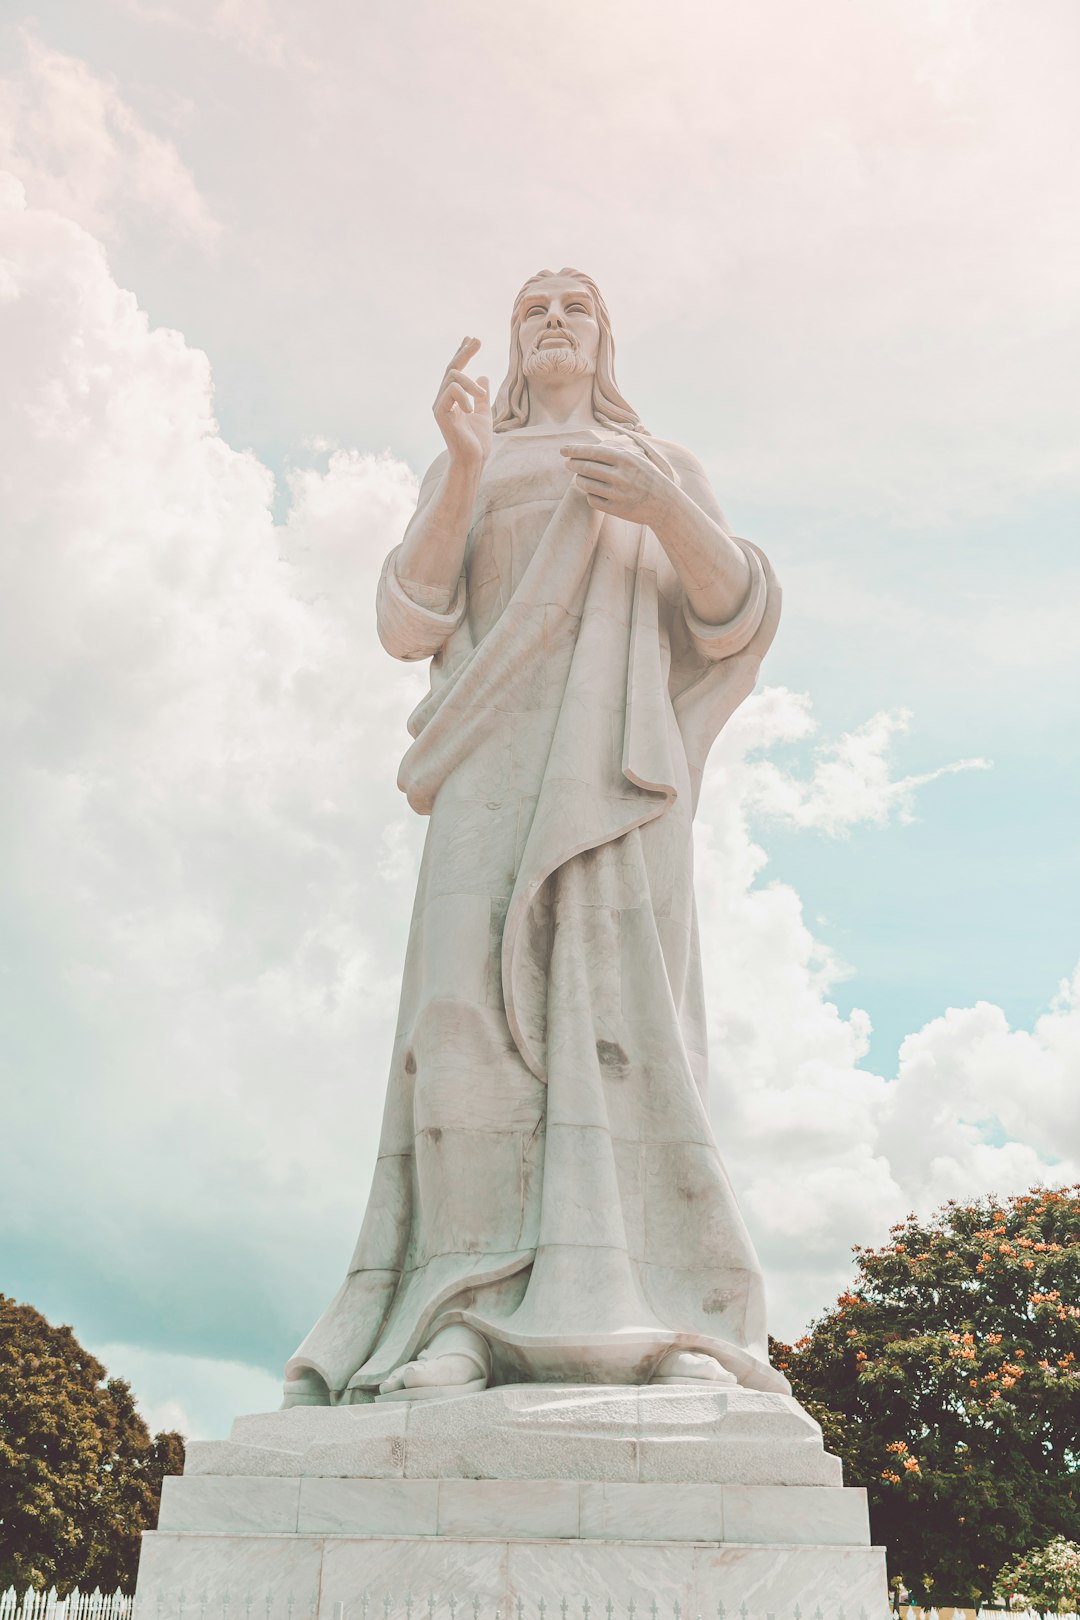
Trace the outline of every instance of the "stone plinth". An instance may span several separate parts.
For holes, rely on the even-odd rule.
[[[824,1451],[820,1428],[793,1398],[725,1387],[714,1391],[675,1386],[556,1386],[531,1384],[502,1386],[469,1396],[433,1401],[378,1403],[347,1407],[307,1407],[237,1418],[229,1441],[194,1443],[188,1450],[187,1474],[436,1479],[564,1480],[619,1482],[707,1482],[719,1484],[840,1486],[841,1462]]]
[[[792,1398],[731,1389],[527,1386],[502,1387],[455,1399],[285,1411],[239,1418],[228,1441],[191,1445],[185,1476],[165,1481],[158,1531],[145,1537],[137,1592],[163,1620],[198,1602],[209,1620],[248,1606],[262,1618],[361,1620],[366,1600],[376,1620],[389,1593],[395,1615],[409,1592],[420,1609],[433,1594],[442,1614],[451,1598],[504,1614],[520,1597],[531,1620],[542,1598],[550,1612],[565,1595],[571,1603],[646,1612],[654,1599],[663,1615],[736,1611],[788,1620],[797,1604],[805,1614],[885,1615],[885,1554],[870,1546],[865,1492],[841,1486],[839,1461],[824,1452],[819,1428]]]

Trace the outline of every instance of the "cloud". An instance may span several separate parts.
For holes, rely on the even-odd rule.
[[[280,1401],[280,1381],[259,1366],[150,1350],[140,1345],[106,1342],[87,1346],[104,1365],[110,1376],[124,1378],[131,1384],[140,1413],[153,1433],[176,1429],[187,1441],[218,1438],[226,1434],[233,1418],[245,1411],[273,1410]]]
[[[660,28],[646,0],[553,1],[541,32],[526,7],[422,1],[378,18],[343,0],[303,9],[279,0],[116,0],[102,8],[95,53],[126,70],[117,84],[52,48],[35,44],[6,92],[31,198],[98,228],[119,211],[132,232],[149,202],[198,233],[210,230],[190,176],[211,176],[229,275],[185,278],[161,262],[143,295],[153,308],[182,310],[184,329],[214,334],[215,364],[227,370],[239,441],[278,449],[316,431],[373,445],[427,445],[423,409],[461,330],[479,331],[493,368],[504,352],[508,302],[524,275],[550,260],[580,263],[601,279],[615,316],[626,385],[658,432],[689,438],[717,476],[734,513],[751,505],[832,526],[898,521],[917,535],[975,516],[1012,515],[1035,499],[1076,495],[1080,474],[1074,380],[1080,361],[1074,266],[1079,243],[1068,154],[1080,144],[1080,113],[1071,80],[1077,22],[1072,0],[1035,0],[1027,7],[767,0],[743,8],[671,0]],[[189,109],[173,148],[144,127],[177,107]],[[887,572],[889,548],[868,547],[860,570]],[[921,599],[919,567],[887,592]],[[1007,582],[1025,589],[1026,555]],[[133,130],[131,106],[156,109]],[[1068,626],[1049,605],[1058,646]]]
[[[927,772],[896,778],[892,777],[890,755],[894,738],[910,731],[912,718],[909,710],[880,711],[854,730],[816,748],[811,777],[802,778],[770,759],[744,759],[740,777],[740,796],[746,810],[800,828],[838,836],[857,825],[885,826],[894,814],[901,823],[913,820],[916,793],[924,786],[957,772],[989,768],[989,761],[977,758],[956,761]],[[729,745],[740,740],[747,752],[755,754],[780,744],[806,741],[817,731],[808,696],[773,687],[750,699],[733,721]]]
[[[148,128],[110,80],[95,74],[84,61],[50,47],[30,31],[8,28],[6,43],[13,48],[12,71],[0,81],[0,166],[22,179],[36,206],[58,210],[96,234],[112,236],[149,214],[163,230],[212,249],[221,231],[174,144]]]
[[[800,826],[830,833],[856,824],[882,825],[891,810],[910,813],[912,778],[890,779],[884,763],[895,724],[879,716],[862,729],[870,746],[832,745],[846,763],[838,776],[816,770],[809,784],[754,756],[759,747],[813,734],[815,727],[805,696],[767,688],[750,699],[723,737],[708,766],[697,828],[698,901],[710,1008],[714,1125],[772,1284],[773,1324],[780,1333],[793,1334],[844,1285],[852,1242],[876,1241],[912,1208],[927,1215],[944,1200],[1074,1181],[1080,1176],[1080,967],[1029,1031],[1011,1029],[1001,1008],[985,1003],[947,1011],[902,1042],[896,1075],[881,1077],[863,1068],[871,1025],[863,1009],[843,1018],[829,994],[849,971],[808,929],[799,896],[789,885],[767,881],[767,856],[752,836],[752,814],[763,802]]]
[[[0,1192],[15,1272],[42,1307],[65,1315],[144,1387],[151,1410],[181,1412],[192,1433],[213,1430],[225,1405],[268,1402],[273,1372],[333,1289],[351,1249],[372,1165],[422,823],[408,813],[393,779],[423,672],[389,662],[375,641],[371,607],[378,568],[415,500],[415,475],[395,458],[315,445],[289,478],[287,519],[274,523],[274,478],[253,454],[233,451],[215,424],[210,363],[178,333],[152,327],[132,296],[117,287],[100,246],[79,224],[26,204],[10,179],[1,191],[4,272],[0,313],[9,362],[0,387],[0,427],[5,441],[0,733],[8,779],[0,814],[8,1029],[7,1167]],[[1010,1030],[996,1007],[950,1011],[907,1040],[895,1079],[866,1072],[868,1015],[842,1016],[829,996],[846,968],[813,937],[794,889],[772,882],[749,819],[763,807],[805,830],[831,832],[908,813],[920,778],[892,777],[888,748],[905,719],[884,714],[819,752],[798,777],[759,756],[762,745],[799,747],[815,735],[807,698],[768,689],[754,699],[711,762],[698,832],[700,907],[711,1011],[717,1133],[771,1276],[779,1328],[795,1330],[843,1278],[850,1243],[874,1238],[897,1215],[950,1194],[1076,1177],[1080,1146],[1064,1124],[1080,1071],[1080,995],[1074,982],[1029,1032]]]
[[[294,72],[306,64],[301,37],[288,33],[288,16],[277,22],[273,0],[186,0],[182,5],[170,0],[117,0],[121,7],[142,21],[222,41],[253,57]]]
[[[13,950],[41,974],[28,1001],[23,977],[9,987],[29,1053],[10,1121],[29,1141],[50,1117],[81,1150],[68,1193],[85,1208],[50,1234],[89,1302],[106,1275],[120,1320],[103,1327],[110,1338],[156,1311],[181,1346],[211,1342],[241,1358],[257,1338],[287,1347],[302,1307],[270,1281],[279,1267],[301,1271],[324,1241],[330,1275],[347,1257],[377,1126],[382,1038],[392,1016],[407,913],[407,879],[365,859],[405,816],[394,780],[413,670],[394,680],[372,633],[370,604],[379,563],[416,497],[412,473],[387,459],[337,453],[320,474],[296,474],[289,524],[274,530],[271,475],[251,456],[232,452],[215,430],[207,359],[147,319],[111,279],[101,248],[74,223],[22,206],[9,184],[4,218],[11,340],[2,407],[8,450],[5,621],[0,667],[8,782],[3,813]],[[5,1189],[11,1228],[31,1245],[46,1241],[30,1161]],[[220,1269],[220,1231],[229,1229],[240,1275],[229,1285]]]

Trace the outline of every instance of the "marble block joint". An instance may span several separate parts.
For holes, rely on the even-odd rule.
[[[165,1480],[158,1531],[144,1538],[138,1597],[164,1617],[177,1612],[178,1593],[236,1605],[253,1592],[267,1613],[343,1620],[367,1596],[468,1601],[507,1612],[507,1605],[557,1607],[562,1598],[618,1607],[716,1614],[719,1609],[790,1617],[796,1604],[807,1614],[885,1614],[884,1554],[870,1545],[865,1492],[841,1486],[839,1462],[824,1451],[819,1427],[792,1398],[743,1390],[519,1385],[446,1400],[333,1408],[305,1407],[236,1419],[229,1441],[191,1444],[185,1476]]]

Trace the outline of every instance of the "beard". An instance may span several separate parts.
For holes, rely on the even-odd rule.
[[[524,372],[526,377],[547,377],[563,379],[586,375],[593,369],[588,359],[575,344],[569,347],[549,346],[531,349],[524,361]]]

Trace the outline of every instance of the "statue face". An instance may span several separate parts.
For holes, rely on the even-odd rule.
[[[519,320],[518,339],[525,375],[530,378],[586,375],[595,373],[600,334],[592,297],[587,289],[571,277],[550,276],[536,282],[519,301],[517,311]]]

